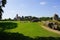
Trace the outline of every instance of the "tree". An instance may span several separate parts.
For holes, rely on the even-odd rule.
[[[32,16],[25,16],[25,20],[27,21],[31,21],[32,20]]]
[[[7,1],[5,0],[1,0],[0,3],[0,21],[2,18],[2,13],[4,12],[2,8],[6,6],[5,5]]]
[[[43,21],[52,20],[52,17],[40,17],[40,20]]]

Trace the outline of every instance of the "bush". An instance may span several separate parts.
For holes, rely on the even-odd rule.
[[[12,29],[17,27],[17,23],[9,22],[0,22],[0,30],[11,29]]]

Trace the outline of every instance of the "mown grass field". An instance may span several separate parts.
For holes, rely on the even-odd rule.
[[[47,30],[42,28],[40,23],[36,22],[24,22],[16,21],[12,21],[16,23],[17,23],[17,27],[13,29],[5,30],[7,32],[17,33],[17,32],[22,34],[26,36],[33,37],[38,37],[36,36],[43,37],[60,37],[60,35]],[[12,25],[11,24],[11,26],[12,26]]]

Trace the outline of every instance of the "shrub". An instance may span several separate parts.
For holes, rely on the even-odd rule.
[[[9,22],[0,22],[0,30],[11,29],[12,29],[17,27],[17,23]]]

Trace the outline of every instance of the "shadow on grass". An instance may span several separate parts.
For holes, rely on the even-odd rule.
[[[34,39],[27,36],[22,35],[24,34],[14,33],[9,33],[3,32],[1,33],[0,34],[0,40],[32,40]]]
[[[37,37],[33,40],[60,40],[60,37]]]
[[[60,40],[60,37],[40,37],[32,38],[28,36],[24,36],[23,34],[17,33],[13,33],[1,32],[0,35],[0,40]]]

